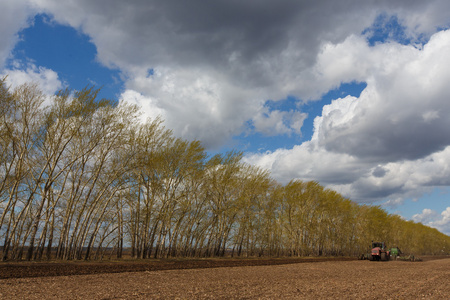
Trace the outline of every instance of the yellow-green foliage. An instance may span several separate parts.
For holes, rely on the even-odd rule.
[[[143,124],[138,121],[136,107],[104,100],[97,102],[95,89],[87,88],[79,92],[64,91],[55,96],[51,105],[42,107],[45,98],[36,85],[24,85],[10,92],[2,80],[0,86],[1,115],[0,126],[0,242],[2,259],[101,259],[107,256],[123,257],[124,250],[129,249],[131,256],[139,258],[179,256],[261,256],[356,255],[367,251],[372,240],[383,241],[390,246],[398,246],[406,253],[418,255],[427,254],[450,254],[450,238],[434,229],[389,214],[379,206],[359,205],[314,181],[306,182],[294,180],[285,185],[275,182],[267,171],[242,162],[243,154],[234,151],[209,157],[199,141],[187,141],[174,137],[171,131],[163,127],[161,119],[151,120]]]

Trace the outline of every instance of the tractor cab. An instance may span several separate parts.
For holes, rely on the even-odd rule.
[[[380,248],[380,249],[384,250],[385,248],[386,247],[384,242],[372,242],[372,249],[376,248]]]

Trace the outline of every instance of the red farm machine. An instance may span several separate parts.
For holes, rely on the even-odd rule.
[[[386,246],[384,242],[372,242],[372,248],[370,254],[369,252],[368,259],[371,261],[386,261],[390,260],[390,251]]]

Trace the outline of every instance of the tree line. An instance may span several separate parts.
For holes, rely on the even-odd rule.
[[[359,205],[314,181],[308,182],[293,180],[285,185],[276,182],[266,170],[244,163],[242,153],[235,151],[209,156],[199,141],[187,141],[176,137],[164,127],[160,118],[143,123],[139,121],[139,109],[135,106],[97,98],[98,90],[88,87],[80,91],[63,90],[49,100],[35,84],[25,84],[11,90],[2,79],[0,83],[0,247],[2,260],[27,260],[58,259],[65,260],[122,258],[125,254],[137,258],[202,257],[306,256],[311,255],[357,255],[367,250],[372,240],[385,241],[388,245],[399,246],[404,252],[417,254],[449,254],[450,238],[435,229],[389,214],[379,206]]]

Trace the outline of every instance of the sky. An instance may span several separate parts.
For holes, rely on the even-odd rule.
[[[293,179],[314,180],[358,203],[381,206],[390,213],[430,226],[450,235],[450,41],[450,0],[342,0],[298,1],[240,0],[185,1],[119,0],[1,0],[0,21],[0,76],[8,75],[7,80],[12,87],[29,81],[37,82],[46,94],[51,95],[63,88],[80,89],[90,85],[101,88],[100,97],[137,104],[141,107],[143,120],[160,116],[175,135],[188,140],[200,140],[210,154],[233,150],[244,151],[244,161],[268,169],[274,178],[284,185]]]

